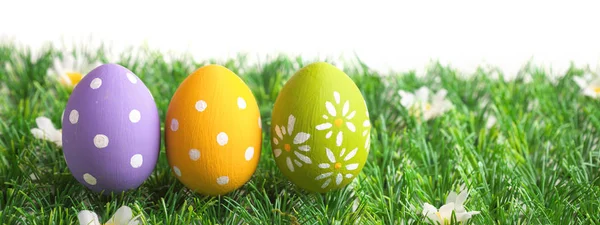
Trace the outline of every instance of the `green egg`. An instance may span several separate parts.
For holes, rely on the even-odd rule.
[[[325,192],[342,188],[358,176],[366,161],[369,150],[371,125],[366,104],[359,89],[345,73],[332,65],[322,62],[318,62],[306,66],[293,75],[280,92],[274,105],[272,113],[271,131],[273,156],[281,172],[291,181],[298,186],[312,192]]]

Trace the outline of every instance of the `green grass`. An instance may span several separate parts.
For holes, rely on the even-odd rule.
[[[10,43],[2,43],[0,51],[0,224],[77,224],[77,212],[86,209],[96,211],[104,222],[122,205],[128,205],[148,224],[386,224],[429,223],[420,213],[424,202],[440,207],[448,193],[463,184],[471,191],[465,207],[482,212],[468,222],[474,224],[600,224],[600,151],[598,147],[600,122],[600,101],[582,96],[572,77],[585,73],[584,68],[572,68],[555,84],[549,81],[542,70],[529,65],[524,71],[533,76],[533,82],[526,84],[521,78],[511,82],[489,79],[489,71],[480,70],[467,80],[450,67],[433,63],[425,77],[418,77],[413,72],[378,74],[358,60],[344,71],[357,83],[368,105],[373,126],[371,150],[366,165],[351,187],[325,194],[308,193],[294,186],[280,173],[271,154],[269,138],[270,112],[279,91],[289,77],[312,60],[280,56],[259,64],[249,64],[243,56],[225,61],[196,62],[188,55],[173,56],[167,63],[165,55],[149,49],[133,49],[121,55],[118,63],[132,70],[144,81],[154,95],[160,114],[163,119],[172,94],[192,70],[208,63],[216,63],[226,66],[240,76],[249,86],[257,99],[265,126],[263,147],[259,166],[250,182],[238,190],[221,197],[207,197],[189,192],[170,172],[163,147],[155,171],[140,188],[119,195],[103,196],[89,191],[72,177],[62,156],[62,150],[52,143],[34,139],[29,130],[35,126],[35,117],[47,116],[58,126],[70,92],[45,75],[53,59],[64,54],[51,46],[46,47],[39,56],[32,57],[29,49]],[[447,89],[449,98],[455,106],[453,110],[433,120],[420,123],[400,105],[399,89],[412,91],[425,85],[434,90]],[[86,58],[107,62],[107,48],[87,50]],[[493,128],[486,129],[486,114],[495,116],[498,122]],[[38,180],[31,180],[30,174],[38,175]],[[359,202],[357,210],[353,210],[354,202]]]

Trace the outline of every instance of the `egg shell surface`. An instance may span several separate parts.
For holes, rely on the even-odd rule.
[[[341,188],[349,183],[359,174],[365,163],[368,156],[371,126],[366,105],[360,91],[351,79],[342,71],[327,63],[319,62],[306,66],[293,75],[280,92],[277,98],[272,112],[271,135],[271,140],[274,158],[280,170],[287,178],[300,187],[312,192],[325,192]]]
[[[106,194],[137,188],[147,179],[155,167],[158,158],[160,147],[160,121],[158,111],[152,96],[148,89],[140,79],[131,71],[117,64],[105,64],[94,69],[82,79],[74,89],[68,101],[62,120],[63,150],[65,159],[70,171],[77,181],[95,192],[102,192]]]
[[[215,65],[207,65],[195,71],[183,81],[173,96],[169,106],[166,118],[166,130],[165,135],[168,161],[175,176],[188,188],[204,195],[221,195],[232,191],[244,185],[251,177],[255,171],[260,158],[262,139],[262,124],[257,103],[250,89],[237,75],[223,66]]]

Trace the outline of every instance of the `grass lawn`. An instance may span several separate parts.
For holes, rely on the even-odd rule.
[[[425,76],[417,76],[414,72],[378,74],[358,60],[346,64],[344,70],[355,82],[367,102],[373,127],[371,134],[371,150],[366,165],[353,184],[343,189],[325,194],[308,193],[292,185],[278,169],[272,155],[269,138],[271,109],[279,91],[290,76],[313,60],[282,56],[258,63],[250,63],[242,56],[231,60],[198,62],[186,55],[170,56],[145,48],[124,52],[116,62],[135,72],[153,93],[164,128],[164,118],[170,99],[180,83],[195,69],[208,63],[221,64],[239,75],[251,89],[259,104],[263,123],[263,147],[258,168],[249,183],[232,193],[218,197],[208,197],[189,192],[173,175],[166,160],[163,141],[159,161],[153,173],[140,188],[118,195],[103,196],[90,191],[76,181],[67,168],[61,148],[51,142],[34,138],[30,130],[36,126],[35,118],[46,115],[58,127],[71,90],[46,74],[53,60],[67,54],[49,46],[34,57],[27,48],[10,43],[2,43],[0,50],[0,224],[78,224],[77,215],[82,209],[97,212],[101,221],[107,221],[120,206],[127,205],[146,224],[425,224],[431,223],[422,213],[425,202],[440,208],[451,191],[458,192],[462,184],[470,194],[464,205],[468,211],[481,211],[469,220],[468,224],[600,224],[600,150],[598,146],[600,122],[600,100],[585,96],[572,78],[590,72],[585,68],[572,68],[559,79],[551,79],[539,68],[528,66],[519,77],[510,81],[493,78],[494,70],[482,69],[467,77],[450,67],[433,63]],[[425,122],[401,104],[400,90],[412,92],[424,85],[434,91],[445,89],[453,109]],[[88,50],[81,49],[89,61],[109,62],[107,48]]]

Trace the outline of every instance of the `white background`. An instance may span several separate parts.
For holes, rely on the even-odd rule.
[[[47,42],[74,44],[88,42],[95,43],[104,42],[121,52],[125,47],[146,45],[152,48],[178,53],[189,52],[199,59],[232,57],[239,53],[245,53],[258,58],[276,54],[301,55],[306,58],[325,57],[352,59],[356,54],[371,67],[384,72],[390,69],[401,71],[424,68],[432,59],[469,71],[483,63],[498,66],[509,72],[516,70],[529,60],[541,65],[551,65],[554,69],[565,70],[572,60],[579,65],[591,64],[594,68],[600,60],[600,4],[593,1],[361,1],[296,0],[292,1],[246,1],[242,0],[216,1],[74,1],[61,0],[45,1],[0,1],[0,41],[12,40],[35,49]]]

